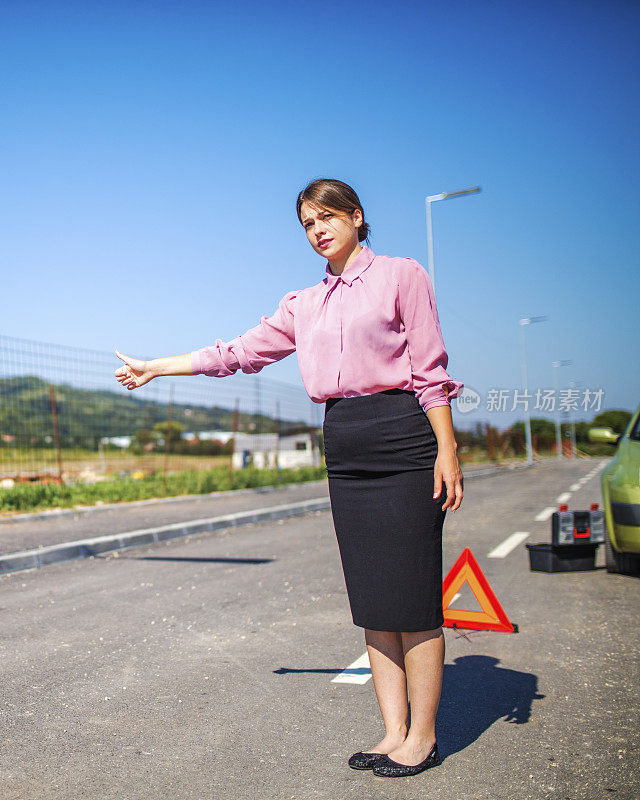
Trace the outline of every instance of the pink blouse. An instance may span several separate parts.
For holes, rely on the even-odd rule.
[[[223,378],[236,372],[254,373],[296,351],[303,384],[311,400],[320,404],[330,397],[352,397],[370,394],[395,387],[414,391],[424,411],[435,406],[450,405],[450,399],[457,396],[465,384],[451,378],[446,371],[448,361],[430,279],[423,267],[412,258],[377,256],[366,245],[340,275],[333,275],[327,261],[325,278],[316,285],[287,293],[272,316],[263,316],[258,325],[228,342],[216,339],[215,344],[191,352],[193,373]]]

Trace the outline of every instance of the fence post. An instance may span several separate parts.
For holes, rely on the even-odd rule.
[[[280,468],[280,448],[281,430],[280,407],[279,400],[276,400],[276,443],[275,466],[278,471]]]
[[[491,425],[487,422],[485,430],[486,430],[486,438],[487,452],[489,460],[493,462],[495,459],[495,452],[493,432]]]
[[[517,436],[518,446],[518,450],[522,452],[526,455],[526,450],[525,435],[524,430],[518,430]]]
[[[312,453],[312,467],[320,466],[321,460],[319,444],[318,429],[320,426],[318,420],[319,412],[319,408],[318,404],[310,400],[310,427],[309,432],[311,441]]]
[[[165,454],[163,474],[163,484],[165,495],[166,493],[166,489],[167,471],[169,454],[170,450],[171,432],[173,397],[174,384],[170,383],[170,395],[168,416],[167,433],[165,437]]]
[[[233,430],[232,445],[229,460],[229,475],[230,489],[233,485],[233,459],[235,451],[236,435],[238,431],[239,413],[239,398],[236,398],[233,421]]]
[[[59,432],[58,421],[55,398],[54,387],[50,383],[49,388],[50,400],[53,419],[54,435],[57,454],[58,470],[59,483],[63,483],[63,479],[62,475],[63,469]]]
[[[255,376],[256,397],[256,401],[257,411],[255,423],[255,431],[256,435],[260,435],[262,431],[261,398],[261,380],[259,376]]]

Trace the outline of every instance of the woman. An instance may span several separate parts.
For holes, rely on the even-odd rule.
[[[116,353],[126,364],[114,373],[127,389],[140,387],[156,376],[200,374],[223,378],[239,370],[250,374],[296,351],[304,385],[313,402],[326,402],[323,433],[332,514],[354,624],[364,628],[373,681],[386,732],[373,748],[355,753],[348,761],[353,769],[373,769],[374,774],[391,777],[413,775],[439,763],[434,723],[441,692],[444,657],[442,598],[442,528],[447,508],[458,510],[464,494],[449,401],[464,387],[445,372],[448,360],[439,323],[432,286],[425,270],[414,259],[377,256],[360,242],[368,241],[369,226],[356,191],[334,178],[311,181],[297,196],[297,214],[313,249],[327,260],[325,278],[314,286],[286,293],[275,313],[241,336],[182,355],[145,362]]]

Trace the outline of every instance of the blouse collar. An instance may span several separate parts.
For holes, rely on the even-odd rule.
[[[327,260],[326,269],[326,277],[325,281],[329,287],[333,287],[340,279],[349,285],[369,267],[376,256],[367,246],[363,246],[361,251],[358,254],[339,275],[334,275],[331,270],[329,262]]]

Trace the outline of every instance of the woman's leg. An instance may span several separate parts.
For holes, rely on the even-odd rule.
[[[394,750],[389,752],[390,758],[402,764],[413,765],[421,763],[428,755],[436,741],[435,728],[436,715],[441,695],[445,648],[443,631],[441,627],[431,631],[401,633],[404,661],[411,711],[411,726],[405,740]]]
[[[365,628],[365,637],[375,690],[385,726],[386,735],[379,743],[365,752],[388,753],[402,743],[407,734],[408,718],[407,684],[404,663],[403,645],[400,633],[387,631],[376,631]]]

